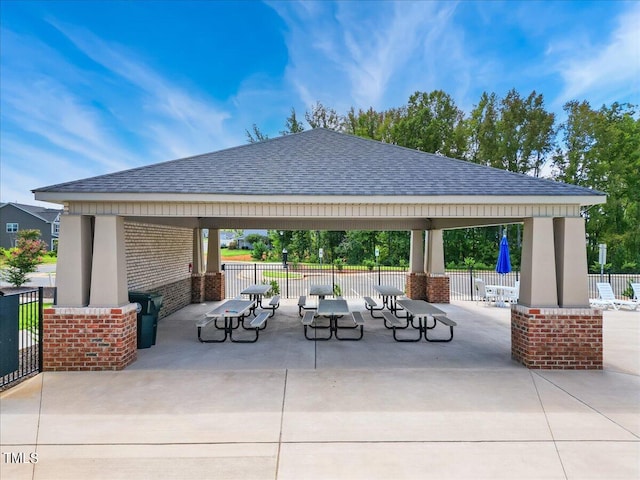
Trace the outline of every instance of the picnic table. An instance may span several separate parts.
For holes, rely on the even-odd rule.
[[[244,300],[234,299],[228,300],[214,309],[206,313],[204,318],[196,323],[198,334],[198,340],[202,343],[220,343],[226,341],[227,338],[233,342],[242,343],[252,343],[258,340],[259,331],[264,325],[270,313],[263,312],[251,321],[248,327],[244,325],[244,320],[255,308],[255,300]],[[201,337],[202,329],[211,324],[218,330],[222,330],[224,334],[223,338],[217,338],[205,339]],[[241,327],[246,330],[255,330],[255,336],[252,340],[233,338],[233,332]],[[219,320],[224,321],[222,326],[218,325]]]
[[[373,288],[382,296],[383,306],[390,310],[391,312],[395,313],[397,310],[397,296],[404,296],[404,291],[401,290],[394,286],[380,284],[382,285],[374,285]]]
[[[329,284],[311,284],[309,290],[309,295],[314,295],[319,297],[319,299],[323,299],[327,296],[332,296],[334,293],[333,285]]]
[[[333,285],[329,284],[312,284],[309,288],[309,295],[317,296],[319,300],[323,299],[327,296],[330,296],[334,294]],[[299,297],[298,304],[299,316],[303,318],[303,310],[316,310],[317,306],[315,305],[307,305],[307,295],[303,295]]]
[[[423,338],[427,341],[432,342],[447,342],[452,340],[453,336],[453,327],[457,325],[454,321],[447,318],[445,312],[437,307],[423,300],[401,299],[396,302],[407,312],[407,316],[401,319],[392,313],[386,311],[382,313],[386,322],[388,322],[393,330],[393,335],[395,340],[401,342],[416,342]],[[428,337],[428,331],[436,327],[437,322],[442,323],[450,328],[450,337],[447,339],[434,339]],[[410,326],[419,331],[417,338],[398,338],[396,334],[396,329],[405,329]],[[429,315],[434,319],[433,325],[429,325],[428,320]]]
[[[254,300],[256,307],[262,308],[262,298],[270,291],[271,287],[270,285],[262,284],[255,284],[248,287],[241,291],[241,295],[248,295],[250,300]]]
[[[305,338],[309,340],[330,340],[334,335],[337,340],[360,340],[363,335],[363,330],[364,320],[360,312],[351,312],[345,299],[320,299],[317,310],[306,312],[302,320],[304,327]],[[311,328],[315,330],[329,330],[329,335],[326,337],[309,337],[307,334],[307,328]],[[339,330],[353,330],[359,327],[360,333],[359,337],[340,337],[338,334]],[[346,326],[338,324],[338,319],[346,315],[354,324]],[[316,318],[322,316],[329,318],[329,325],[315,325]]]
[[[254,301],[254,306],[251,313],[255,316],[257,308],[271,310],[270,318],[274,316],[275,310],[279,307],[280,295],[273,296],[271,300],[267,306],[263,306],[262,302],[264,297],[271,289],[271,285],[265,284],[253,284],[241,291],[241,295],[248,295],[250,300]]]

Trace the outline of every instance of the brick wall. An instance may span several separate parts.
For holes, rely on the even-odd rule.
[[[449,277],[441,275],[435,276],[428,275],[426,279],[426,297],[428,302],[433,303],[450,303],[450,281]]]
[[[205,274],[205,280],[204,295],[206,301],[217,301],[225,299],[225,282],[224,273],[220,272],[209,272]]]
[[[408,298],[415,299],[419,299],[426,300],[426,275],[423,273],[408,273],[406,279],[406,294]]]
[[[44,308],[43,327],[43,370],[48,371],[105,370],[121,370],[131,363],[137,358],[136,311],[134,304],[119,308]]]
[[[128,290],[159,292],[163,297],[163,306],[160,312],[160,318],[168,315],[191,303],[191,274],[188,267],[193,258],[193,234],[191,229],[167,226],[154,225],[131,222],[125,222],[125,241],[127,262],[128,284]]]
[[[205,301],[205,278],[204,274],[193,274],[191,278],[191,303],[201,303]]]
[[[533,308],[515,304],[511,311],[511,332],[512,358],[532,369],[603,369],[602,311],[588,308]]]

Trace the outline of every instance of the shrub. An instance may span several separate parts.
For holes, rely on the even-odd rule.
[[[27,282],[27,275],[32,272],[36,271],[38,264],[42,263],[42,257],[46,252],[46,243],[40,239],[40,230],[22,230],[17,233],[16,247],[11,252],[2,271],[2,277],[14,287],[19,287]]]
[[[261,241],[257,242],[253,244],[253,249],[251,255],[252,259],[259,261],[260,261],[265,257],[268,252],[268,248],[266,244]]]
[[[363,266],[367,267],[368,270],[371,271],[373,270],[375,266],[375,262],[367,259],[362,262],[363,264]]]
[[[269,284],[272,288],[267,292],[266,296],[271,297],[280,294],[280,291],[279,284],[276,280],[272,280],[269,282],[263,282],[263,284]]]

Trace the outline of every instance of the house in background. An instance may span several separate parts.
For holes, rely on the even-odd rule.
[[[35,229],[41,231],[41,239],[47,243],[47,250],[57,250],[57,246],[60,226],[60,217],[62,210],[30,205],[14,203],[4,203],[0,205],[0,247],[5,249],[14,248],[18,231],[22,230]]]
[[[248,236],[256,234],[266,238],[268,233],[268,231],[264,229],[244,229],[239,232],[231,230],[220,230],[220,248],[228,248],[232,241],[236,243],[236,249],[240,249],[249,250],[253,249],[253,244],[246,240]]]
[[[220,233],[220,247],[223,248],[228,248],[229,245],[236,237],[235,233],[231,231],[227,231],[221,230]]]
[[[267,230],[261,229],[244,229],[242,235],[236,237],[238,244],[238,249],[245,249],[249,250],[253,249],[253,244],[246,239],[252,235],[259,235],[263,237],[267,237]]]

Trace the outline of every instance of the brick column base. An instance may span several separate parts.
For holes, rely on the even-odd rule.
[[[56,307],[44,309],[43,316],[43,371],[110,370],[121,370],[137,359],[137,335],[136,304],[130,304],[122,307],[112,308],[64,308]]]
[[[426,275],[423,273],[408,273],[406,277],[406,294],[408,298],[415,299],[419,299],[426,300]]]
[[[205,276],[202,274],[192,274],[191,281],[191,303],[200,303],[204,302],[205,298]]]
[[[429,303],[450,303],[450,278],[442,275],[436,276],[427,275],[426,280],[426,298]]]
[[[603,369],[602,310],[587,308],[536,308],[514,305],[511,310],[511,334],[512,358],[531,369]]]
[[[225,299],[225,293],[224,272],[207,272],[205,275],[205,291],[204,296],[206,301],[219,301]]]

